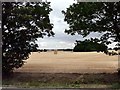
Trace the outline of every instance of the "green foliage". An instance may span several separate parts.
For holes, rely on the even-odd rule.
[[[3,73],[6,73],[11,72],[16,68],[17,68],[21,67],[24,63],[23,59],[24,60],[26,60],[31,52],[32,51],[36,50],[38,46],[35,42],[39,37],[43,38],[46,35],[50,36],[54,35],[53,30],[52,32],[53,24],[51,24],[49,18],[49,14],[52,9],[50,7],[50,3],[48,2],[25,2],[27,3],[19,2],[5,2],[3,3],[2,4],[2,44],[3,42],[2,50],[3,54],[2,59],[2,69]]]
[[[103,43],[108,45],[114,42],[120,42],[120,2],[80,2],[75,4],[75,3],[68,8],[67,9],[66,11],[62,11],[65,17],[64,20],[65,21],[69,24],[69,29],[64,31],[69,34],[74,35],[77,33],[83,36],[84,37],[88,36],[90,33],[95,32],[102,33],[103,35],[101,36],[99,40]]]
[[[111,88],[114,89],[120,89],[120,83],[116,83],[112,84]]]
[[[106,52],[107,50],[107,46],[105,44],[96,42],[92,40],[87,40],[87,39],[83,41],[76,41],[76,45],[73,50],[75,52],[87,52],[94,51],[101,52],[99,51],[103,52]]]

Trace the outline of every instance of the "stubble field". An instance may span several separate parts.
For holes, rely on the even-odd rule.
[[[14,72],[21,72],[44,73],[108,73],[117,72],[118,64],[118,57],[117,55],[113,56],[106,55],[102,53],[92,52],[68,52],[58,51],[55,55],[53,51],[48,51],[50,52],[43,52],[37,53],[39,52],[34,52],[31,54],[29,59],[24,62],[26,62],[25,65]]]

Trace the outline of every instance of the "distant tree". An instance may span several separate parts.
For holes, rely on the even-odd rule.
[[[11,2],[3,2],[2,5],[2,42],[3,43],[2,48],[3,55],[2,58],[2,71],[3,73],[7,73],[12,72],[15,68],[19,68],[20,67],[24,64],[24,60],[26,60],[31,52],[36,50],[38,46],[35,42],[39,37],[43,38],[46,35],[50,36],[54,35],[53,30],[52,32],[53,24],[51,24],[49,18],[49,14],[52,9],[50,7],[50,3],[48,2]]]
[[[61,51],[73,51],[73,49],[64,49]]]
[[[108,48],[108,50],[112,50],[112,48]]]
[[[120,50],[120,46],[118,49],[118,47],[114,47],[113,50],[117,51]]]
[[[47,49],[42,50],[45,52],[47,52]]]
[[[94,51],[101,52],[99,51],[103,52],[107,52],[107,46],[105,44],[96,42],[92,40],[85,39],[84,41],[75,41],[77,42],[76,45],[73,50],[75,52],[89,52]]]

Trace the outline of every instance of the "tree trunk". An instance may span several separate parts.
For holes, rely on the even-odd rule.
[[[120,54],[119,56],[120,50],[118,50],[118,74],[120,78]]]

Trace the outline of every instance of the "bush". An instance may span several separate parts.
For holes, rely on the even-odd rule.
[[[73,50],[75,52],[89,52],[94,51],[101,52],[99,51],[103,52],[107,52],[107,46],[106,45],[102,43],[98,43],[90,40],[86,40],[84,41],[75,41],[77,42],[76,45]]]

